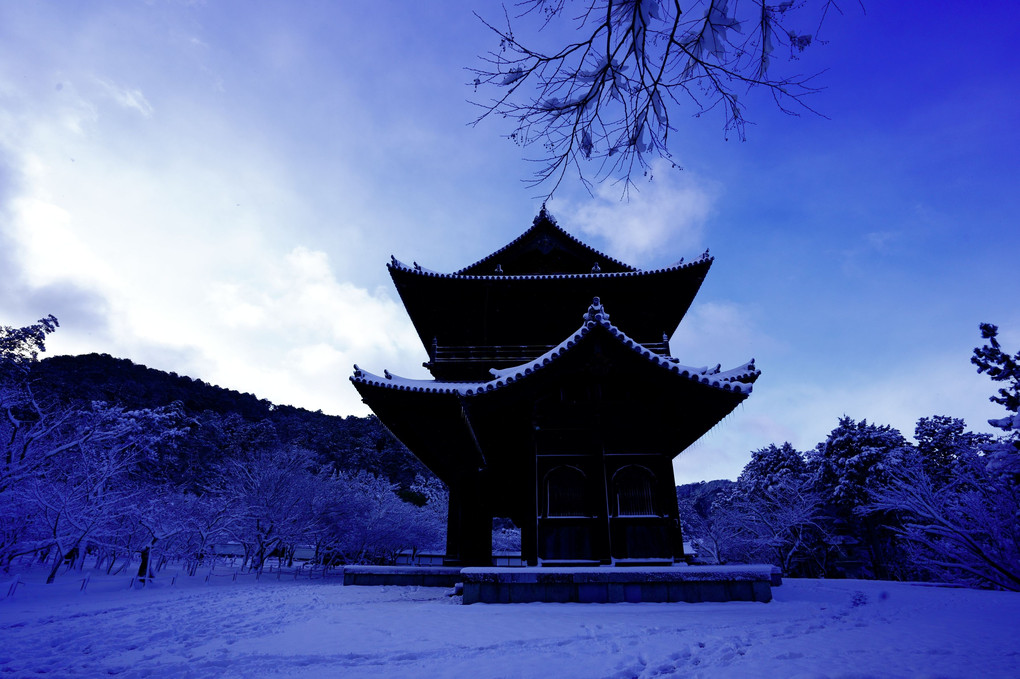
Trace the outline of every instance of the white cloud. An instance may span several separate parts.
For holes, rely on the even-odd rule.
[[[385,367],[407,375],[421,374],[424,351],[403,310],[388,291],[370,291],[336,270],[325,252],[301,245],[308,214],[285,171],[266,147],[255,144],[214,116],[191,120],[175,110],[135,132],[129,143],[121,140],[117,116],[105,115],[115,105],[148,117],[154,111],[141,91],[101,82],[88,101],[70,83],[54,93],[20,93],[20,104],[2,114],[4,158],[19,179],[5,206],[11,218],[0,224],[2,241],[14,254],[13,289],[22,299],[0,299],[0,311],[6,322],[21,323],[52,312],[65,321],[49,343],[50,353],[104,352],[288,404],[340,414],[369,412],[347,380],[356,361],[378,371]],[[105,328],[77,326],[79,295],[43,295],[44,290],[83,290],[104,314]],[[25,299],[48,303],[22,320]],[[45,107],[32,97],[50,97]]]
[[[619,186],[609,182],[598,185],[595,198],[578,205],[566,204],[562,210],[570,215],[566,225],[605,240],[608,254],[632,264],[662,251],[688,253],[686,257],[699,254],[703,244],[703,225],[710,213],[717,191],[710,183],[699,179],[688,172],[671,168],[665,161],[658,160],[653,163],[652,172],[654,178],[647,182],[640,182],[630,191],[629,199],[622,199]]]
[[[368,412],[347,382],[355,361],[380,372],[384,366],[406,374],[415,374],[425,353],[401,305],[382,292],[372,293],[349,282],[336,280],[325,253],[299,246],[270,265],[257,285],[224,281],[211,285],[207,307],[200,312],[212,324],[201,336],[202,351],[215,361],[208,379],[256,393],[277,402],[342,414]]]
[[[140,89],[123,87],[115,84],[109,81],[100,79],[98,82],[105,92],[110,97],[121,107],[133,110],[146,118],[151,118],[155,110],[148,101]]]
[[[24,262],[22,272],[31,286],[39,287],[69,279],[87,280],[91,283],[101,282],[109,284],[117,279],[105,262],[95,256],[74,230],[72,215],[64,208],[48,202],[37,196],[26,196],[12,201],[11,237],[19,246]]]

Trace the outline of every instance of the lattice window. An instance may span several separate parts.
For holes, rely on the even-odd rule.
[[[654,499],[654,475],[649,469],[636,465],[628,465],[618,470],[613,478],[613,484],[616,503],[616,512],[618,516],[641,516],[656,515]]]
[[[586,494],[586,478],[583,472],[576,467],[568,466],[560,466],[551,470],[545,478],[546,517],[581,517],[589,515]]]

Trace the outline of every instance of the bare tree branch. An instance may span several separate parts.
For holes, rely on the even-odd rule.
[[[792,28],[804,14],[839,9],[834,0],[788,0],[773,4],[763,0],[587,0],[523,0],[515,6],[521,11],[512,22],[504,5],[505,29],[479,18],[499,39],[499,50],[481,56],[482,66],[471,68],[475,90],[496,92],[488,101],[475,103],[482,109],[473,125],[491,117],[513,119],[515,128],[507,137],[525,148],[538,144],[543,151],[534,161],[538,167],[528,185],[548,187],[550,197],[571,169],[590,191],[593,183],[612,177],[624,183],[625,192],[636,172],[648,173],[651,159],[659,157],[672,161],[670,133],[677,131],[669,117],[687,109],[696,117],[718,109],[723,115],[724,132],[744,138],[747,123],[739,97],[749,90],[766,90],[784,114],[817,113],[804,98],[819,89],[811,83],[813,75],[778,74],[772,59],[778,46],[789,47],[791,61],[812,42],[813,35]],[[568,5],[581,8],[573,20],[579,39],[550,50],[535,48],[515,35],[512,24],[538,24],[536,31],[571,19],[565,16]]]

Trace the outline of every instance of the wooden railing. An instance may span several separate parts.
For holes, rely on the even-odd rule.
[[[482,345],[444,346],[434,342],[431,349],[431,358],[433,363],[483,363],[506,364],[512,365],[534,360],[557,345]],[[669,347],[666,341],[642,343],[642,346],[654,353],[664,356],[669,356]]]

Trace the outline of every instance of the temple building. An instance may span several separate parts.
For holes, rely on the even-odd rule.
[[[446,561],[451,565],[490,566],[492,518],[509,517],[522,531],[522,559],[530,565],[669,564],[684,558],[671,461],[746,399],[760,373],[752,361],[730,370],[686,367],[670,355],[669,340],[689,308],[713,261],[708,256],[645,272],[602,254],[564,232],[543,207],[530,229],[500,250],[455,273],[439,273],[392,259],[388,270],[427,352],[432,380],[405,379],[391,374],[375,375],[356,367],[352,382],[386,427],[450,488]]]

